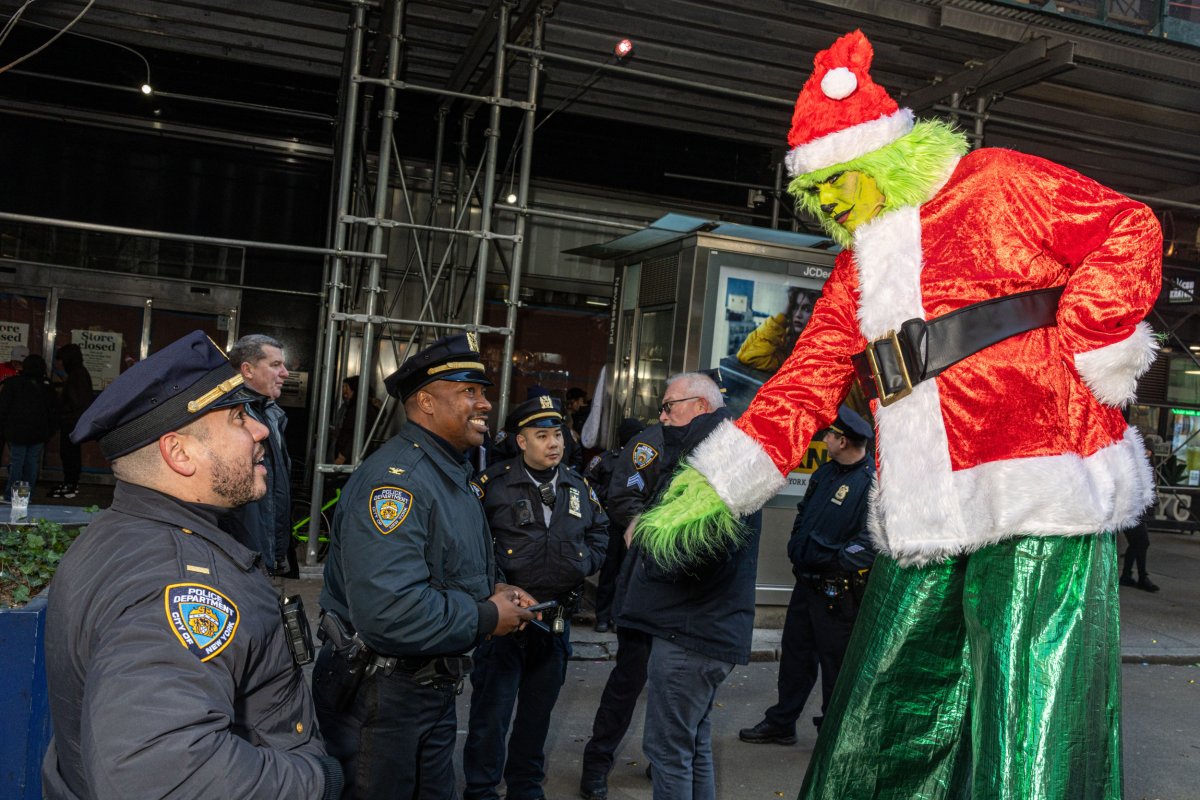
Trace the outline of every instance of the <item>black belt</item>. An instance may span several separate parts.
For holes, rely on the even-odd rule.
[[[879,399],[882,406],[888,406],[911,393],[912,387],[935,376],[967,357],[1014,335],[1055,324],[1058,305],[1064,286],[1028,291],[972,304],[928,321],[916,318],[905,321],[898,332],[892,331],[869,343],[864,351],[852,356],[855,371],[868,399]]]

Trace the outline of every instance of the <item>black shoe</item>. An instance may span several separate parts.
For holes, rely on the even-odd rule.
[[[581,784],[579,794],[582,800],[607,800],[607,785],[604,783],[596,783],[587,785]]]
[[[604,633],[609,632],[612,623],[608,620],[602,620],[598,619],[594,625],[594,631],[598,633]]]
[[[1143,575],[1136,583],[1137,588],[1141,589],[1148,592],[1157,592],[1161,589],[1146,576]]]
[[[50,491],[47,496],[50,498],[62,498],[68,487],[64,484],[60,484]]]
[[[78,489],[76,485],[67,485],[59,496],[65,499],[71,499],[76,497],[78,493]]]
[[[765,720],[751,728],[741,729],[739,733],[739,740],[750,743],[777,743],[783,745],[794,745],[797,741],[794,730],[773,725]]]
[[[1137,587],[1139,586],[1138,582],[1134,580],[1131,576],[1122,576],[1119,580],[1119,584],[1122,586]]]

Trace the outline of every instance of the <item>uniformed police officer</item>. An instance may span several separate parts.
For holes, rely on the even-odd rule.
[[[822,687],[822,715],[813,719],[819,729],[837,679],[875,553],[866,525],[868,497],[874,474],[874,461],[866,446],[873,433],[868,422],[844,404],[835,420],[822,437],[831,459],[813,473],[793,527],[787,550],[797,579],[784,624],[778,682],[778,700],[755,727],[740,730],[739,736],[743,742],[795,744],[795,724],[815,683],[819,665]]]
[[[624,540],[624,530],[610,518],[609,537],[605,560],[597,581],[595,606],[596,614],[594,629],[599,633],[609,632],[612,620],[612,609],[617,579],[626,551]],[[607,506],[609,483],[618,463],[624,448],[631,438],[644,430],[644,424],[635,418],[626,418],[618,426],[617,445],[593,457],[583,473],[598,496],[602,505]]]
[[[488,637],[508,635],[536,615],[523,609],[537,601],[516,586],[497,583],[491,538],[480,502],[472,488],[465,451],[482,444],[491,407],[483,392],[491,383],[485,375],[473,333],[442,338],[410,358],[384,382],[389,393],[403,400],[407,418],[399,433],[364,461],[348,480],[335,517],[324,573],[321,632],[324,642],[312,676],[318,715],[332,754],[344,764],[348,798],[450,798],[456,796],[452,756],[456,739],[455,698],[472,663],[466,653]]]
[[[551,714],[563,682],[570,652],[569,621],[585,578],[598,570],[604,560],[608,521],[597,497],[583,477],[564,464],[563,417],[559,401],[541,395],[516,406],[505,424],[521,451],[519,456],[489,467],[477,481],[494,539],[497,560],[507,579],[516,582],[543,601],[556,600],[560,605],[543,613],[543,622],[506,638],[484,642],[477,648],[468,736],[464,752],[465,800],[494,800],[503,774],[509,800],[536,800],[544,797],[541,785],[545,777],[544,746]],[[515,703],[517,707],[505,759],[505,739]]]
[[[197,330],[123,372],[83,414],[71,436],[76,443],[97,439],[117,479],[112,506],[97,516],[62,559],[50,594],[45,648],[54,738],[43,762],[43,787],[47,798],[339,798],[342,786],[341,768],[325,751],[317,730],[312,700],[289,646],[279,604],[258,555],[226,533],[230,511],[265,494],[264,441],[268,429],[249,415],[241,377],[206,335]]]

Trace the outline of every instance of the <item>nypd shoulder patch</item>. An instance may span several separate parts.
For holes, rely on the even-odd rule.
[[[471,489],[474,493],[478,499],[483,500],[485,493],[480,483],[476,483],[475,481],[470,481],[469,485]]]
[[[233,639],[239,620],[238,608],[232,600],[213,588],[198,583],[180,583],[166,587],[164,598],[166,617],[179,641],[204,663],[220,653]]]
[[[373,523],[380,533],[386,535],[392,532],[402,524],[410,511],[413,503],[413,495],[408,490],[391,486],[383,486],[374,488],[369,497],[369,511]]]
[[[585,473],[589,473],[593,472],[600,462],[602,458],[602,455],[594,455],[590,460],[584,470]]]
[[[640,471],[644,469],[652,463],[659,455],[658,451],[650,445],[643,442],[638,442],[635,447],[632,453],[632,458],[635,468]]]

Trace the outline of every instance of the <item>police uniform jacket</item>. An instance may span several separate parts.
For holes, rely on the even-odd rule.
[[[874,464],[871,456],[865,456],[854,464],[846,465],[831,460],[820,466],[813,474],[796,518],[788,545],[788,553],[797,574],[831,574],[853,572],[872,566],[875,552],[867,526],[868,498],[874,474]]]
[[[636,516],[649,506],[651,501],[664,486],[674,469],[681,454],[677,446],[670,447],[670,453],[663,432],[667,430],[660,423],[648,427],[631,439],[621,451],[609,480],[605,508],[612,522],[623,531]]]
[[[450,451],[450,445],[414,423],[407,421],[396,435],[362,463],[346,484],[335,516],[325,568],[321,605],[354,627],[371,649],[386,656],[411,657],[463,654],[494,630],[499,613],[490,601],[496,575],[491,538],[481,504],[471,486],[468,461]]]
[[[54,738],[43,764],[43,786],[47,798],[319,798],[341,789],[340,769],[326,753],[317,730],[313,701],[289,650],[276,594],[257,564],[258,556],[217,527],[217,509],[191,505],[143,487],[118,481],[111,507],[97,516],[63,558],[50,593],[46,632],[47,671]]]
[[[728,663],[748,664],[753,627],[758,547],[758,524],[750,523],[744,540],[737,546],[712,555],[706,562],[680,571],[665,570],[642,551],[636,540],[618,578],[616,624],[674,642],[679,646]],[[723,408],[697,417],[687,426],[651,426],[630,441],[628,463],[623,457],[611,483],[610,506],[631,509],[637,496],[646,499],[629,517],[646,507],[668,482],[677,464],[720,423],[730,418],[728,410]],[[638,447],[654,448],[660,442],[665,449],[645,463],[649,452]]]
[[[555,503],[547,526],[537,484],[525,469],[523,459],[519,456],[489,468],[480,475],[477,482],[494,541],[497,562],[507,581],[520,586],[540,601],[559,598],[581,585],[586,577],[598,571],[603,563],[608,540],[608,519],[598,499],[586,480],[572,469],[560,464],[557,469]]]
[[[583,473],[603,506],[607,507],[608,499],[608,487],[611,479],[621,455],[622,447],[617,446],[593,457],[587,466]]]

